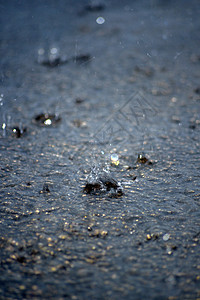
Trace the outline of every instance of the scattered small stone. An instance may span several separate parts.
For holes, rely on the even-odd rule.
[[[61,120],[61,117],[53,114],[44,113],[40,113],[42,114],[37,115],[33,120],[34,123],[40,126],[45,126],[43,127],[48,126],[46,127],[50,126],[54,126],[58,124]]]
[[[16,126],[12,128],[12,135],[17,138],[21,138],[27,131],[27,129],[25,127],[21,128],[20,128],[17,126]]]
[[[104,237],[108,235],[108,232],[104,230],[102,230],[96,229],[95,231],[90,233],[89,236],[92,237]]]
[[[159,239],[159,234],[147,234],[146,239],[147,241],[151,240],[155,240]]]

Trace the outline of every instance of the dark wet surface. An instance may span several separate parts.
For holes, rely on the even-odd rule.
[[[200,68],[199,18],[200,8],[199,1],[127,1],[119,2],[113,1],[90,3],[86,1],[16,1],[0,1],[0,121],[1,125],[0,140],[0,260],[0,299],[11,299],[195,299],[200,299],[200,212],[199,208],[200,194],[200,101],[199,90]],[[47,62],[53,58],[53,67],[48,68],[39,63],[47,52]],[[92,187],[92,192],[84,191],[89,179],[89,184],[99,184],[100,192]],[[118,197],[114,192],[120,185],[124,192]]]

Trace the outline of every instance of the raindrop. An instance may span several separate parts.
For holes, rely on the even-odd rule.
[[[119,166],[119,158],[118,154],[115,153],[111,155],[110,160],[111,158],[111,163],[117,166],[118,164]]]
[[[3,133],[3,137],[7,136],[6,135],[6,123],[3,123],[2,126]]]
[[[4,95],[2,93],[0,96],[0,106],[3,106],[3,99]]]
[[[43,48],[39,48],[41,49],[38,49],[38,55],[41,56],[45,54],[45,50]]]
[[[104,24],[105,23],[105,19],[103,17],[99,17],[96,19],[96,23],[100,25]]]
[[[2,126],[3,133],[3,137],[6,137],[7,131],[7,118],[5,113],[3,113],[3,122],[1,128]]]
[[[53,55],[57,55],[59,51],[58,48],[54,47],[50,49],[50,54]]]
[[[168,241],[170,237],[170,235],[168,234],[164,234],[163,236],[163,240],[166,241]]]

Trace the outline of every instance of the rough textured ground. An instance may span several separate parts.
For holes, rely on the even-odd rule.
[[[200,45],[199,37],[200,23],[200,1],[166,1],[162,0],[142,1],[109,1],[96,5],[88,6],[88,1],[0,1],[0,116],[1,129],[0,138],[0,261],[0,299],[160,299],[200,299],[200,213],[199,209],[200,193]],[[123,186],[123,195],[117,195],[111,191],[95,190],[88,194],[83,190],[88,179],[98,180],[102,172],[107,172],[108,176]],[[114,165],[109,156],[115,152],[118,156],[118,160]],[[102,25],[96,22],[97,17],[103,17],[105,21]],[[144,155],[149,161],[137,160],[139,154]],[[55,48],[60,50],[55,60]],[[48,54],[51,49],[53,57]]]

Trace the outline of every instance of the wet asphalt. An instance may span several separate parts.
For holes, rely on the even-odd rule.
[[[14,0],[0,3],[0,204],[0,299],[120,299],[191,300],[200,298],[200,212],[199,208],[200,194],[200,80],[199,1],[110,1],[26,1]]]

